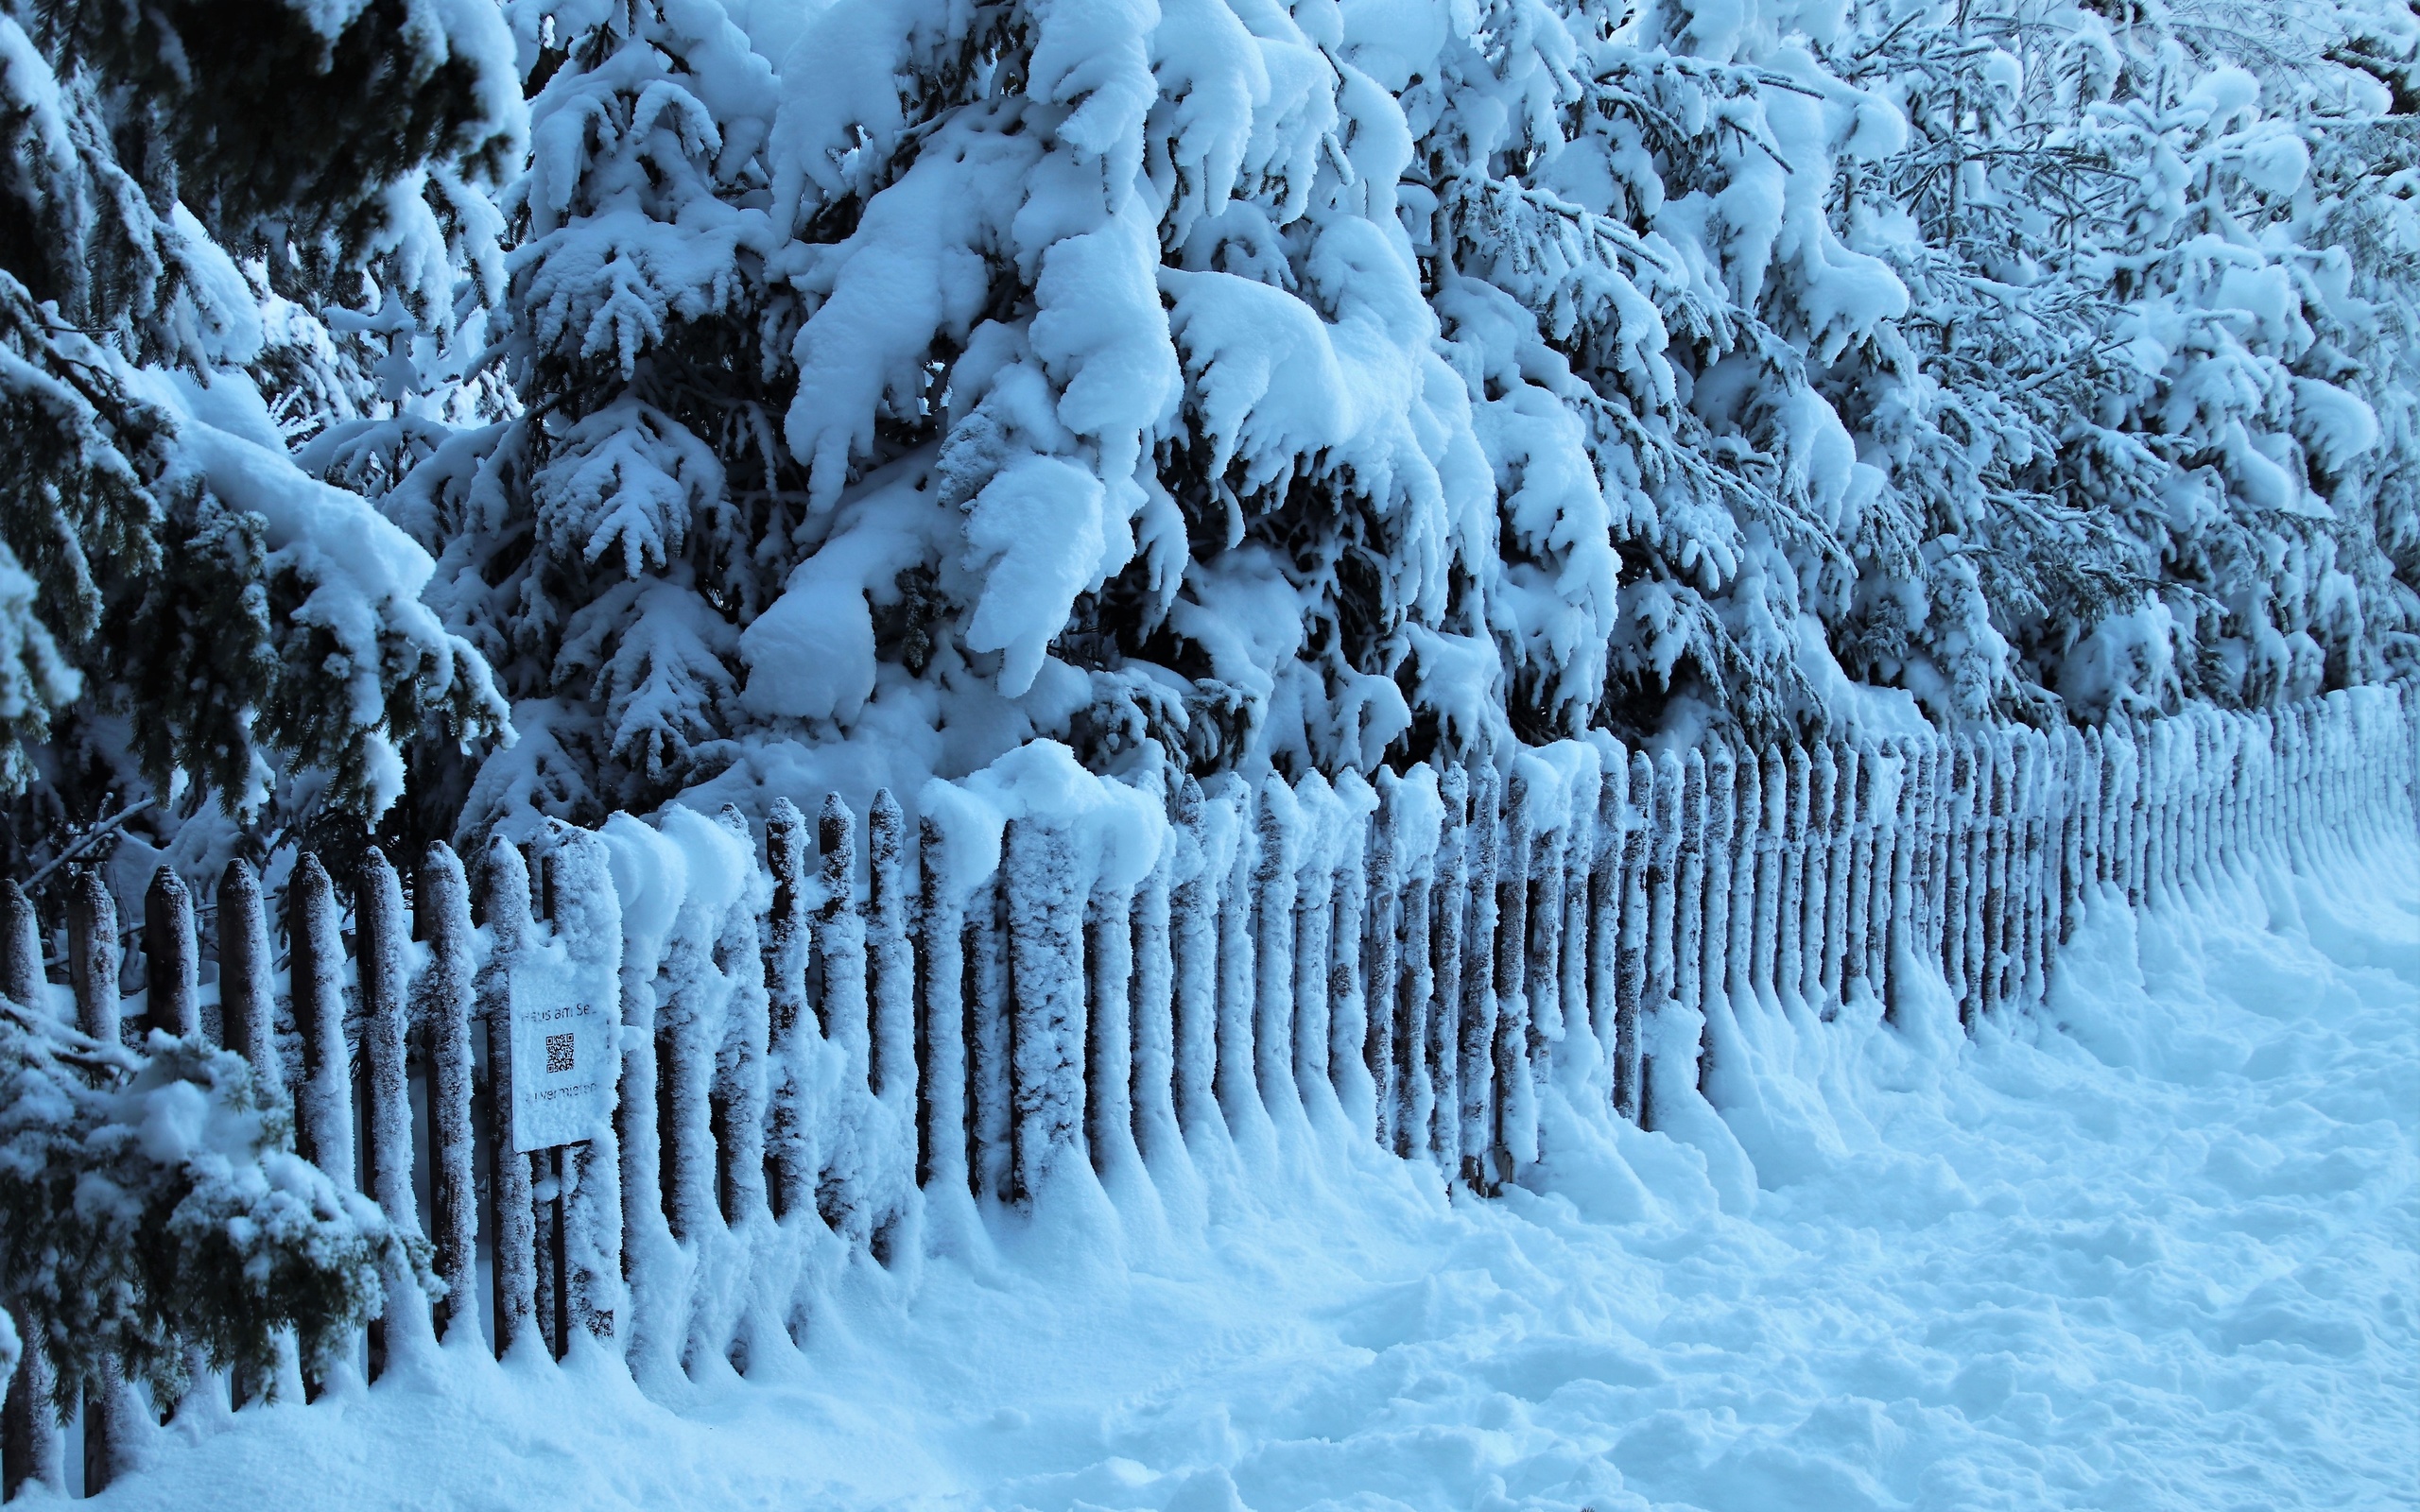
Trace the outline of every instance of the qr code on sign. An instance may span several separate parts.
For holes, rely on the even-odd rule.
[[[552,1034],[545,1036],[546,1072],[550,1074],[566,1073],[575,1069],[574,1034],[568,1033]]]

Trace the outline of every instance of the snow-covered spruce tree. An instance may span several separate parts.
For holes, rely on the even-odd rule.
[[[503,671],[524,740],[431,799],[469,829],[663,799],[900,785],[1051,735],[1105,767],[1154,747],[1191,769],[1342,767],[1604,724],[1628,731],[1788,731],[2276,697],[2380,672],[2411,616],[2395,566],[2409,353],[2391,88],[2410,28],[2338,18],[2327,48],[2259,53],[2272,105],[2234,98],[2221,27],[2053,7],[1982,19],[1947,5],[1491,0],[1470,6],[1115,0],[846,0],[816,10],[700,0],[544,8],[515,11],[537,123],[532,164],[506,200],[519,236],[503,342],[522,414],[442,438],[384,506],[441,558],[444,611]],[[2302,302],[2273,335],[2234,300],[2266,267]]]
[[[325,807],[375,814],[401,789],[400,749],[415,737],[481,738],[504,714],[476,659],[417,597],[429,567],[423,554],[355,497],[315,482],[292,466],[264,394],[285,385],[316,306],[392,298],[424,325],[449,324],[458,277],[493,220],[476,182],[509,163],[522,119],[503,28],[477,0],[373,0],[332,7],[268,0],[191,0],[135,9],[69,2],[0,5],[0,419],[9,464],[0,471],[0,781],[12,795],[9,842],[18,856],[140,795],[156,799],[154,839],[217,803],[285,823]]]
[[[519,412],[488,426],[406,437],[405,422],[354,430],[322,456],[340,463],[409,446],[426,455],[381,504],[440,559],[431,599],[501,674],[522,739],[510,756],[476,768],[441,750],[424,772],[424,807],[474,830],[503,815],[540,812],[594,819],[609,807],[649,808],[728,761],[736,708],[735,637],[776,590],[791,560],[801,486],[781,447],[770,348],[786,301],[763,274],[771,235],[762,148],[776,109],[771,70],[712,0],[614,2],[512,9],[532,101],[532,158],[502,201],[516,241],[498,341]]]
[[[43,1012],[0,999],[0,1303],[46,1352],[62,1412],[101,1383],[105,1366],[148,1386],[163,1405],[182,1395],[197,1353],[214,1366],[274,1368],[284,1330],[294,1330],[309,1359],[330,1358],[381,1305],[380,1264],[427,1280],[426,1247],[401,1238],[368,1200],[346,1194],[292,1151],[290,1107],[281,1089],[263,1089],[237,1055],[156,1035],[141,1056],[79,1036]]]
[[[1894,385],[1836,384],[1841,411],[1893,459],[1893,487],[1919,504],[1931,601],[1877,600],[1859,676],[1907,681],[1953,714],[2062,699],[2073,715],[2174,708],[2182,698],[2259,705],[2411,667],[2417,614],[2409,524],[2413,304],[2410,112],[2390,87],[2414,48],[2409,10],[2204,5],[2105,8],[2025,4],[1982,10],[1947,4],[1864,8],[1841,49],[1845,71],[1893,98],[1912,127],[1908,149],[1841,191],[1850,239],[1893,262],[1916,293]],[[1910,610],[1993,653],[1958,677],[1937,662]]]
[[[1858,576],[1837,537],[1874,487],[1774,319],[1832,340],[1862,339],[1902,299],[1888,270],[1840,247],[1822,213],[1833,156],[1889,150],[1893,117],[1793,53],[1788,79],[1669,19],[1650,33],[1534,3],[1391,12],[1335,5],[839,4],[815,15],[684,2],[524,13],[536,152],[508,203],[519,228],[507,340],[523,417],[449,438],[383,503],[443,559],[440,601],[504,674],[524,741],[455,786],[465,825],[652,801],[697,783],[858,786],[971,767],[1036,734],[1068,739],[1098,765],[1156,745],[1188,766],[1372,767],[1386,754],[1663,720],[1677,685],[1693,718],[1822,722],[1832,669],[1801,578]],[[1815,154],[1795,180],[1772,157],[1773,115]]]
[[[1847,549],[1876,482],[1807,382],[1800,344],[1863,340],[1905,298],[1887,267],[1841,247],[1823,213],[1834,160],[1893,148],[1895,119],[1783,43],[1793,12],[1706,22],[1668,6],[1617,27],[1598,9],[1506,2],[1474,7],[1161,7],[1130,48],[1083,7],[1007,11],[996,38],[924,24],[983,64],[952,71],[913,25],[836,9],[791,51],[777,142],[809,241],[796,255],[809,305],[788,431],[838,527],[743,644],[752,707],[843,722],[897,684],[861,653],[889,601],[951,629],[968,672],[1098,748],[1152,734],[1193,765],[1361,765],[1448,743],[1549,738],[1596,723],[1823,723],[1835,683],[1813,594],[1858,573]],[[967,81],[953,111],[944,93],[865,94],[885,74]],[[852,508],[841,469],[873,482],[928,444],[939,471],[917,462]],[[875,612],[840,645],[825,605],[862,591]],[[902,255],[938,235],[944,255]]]

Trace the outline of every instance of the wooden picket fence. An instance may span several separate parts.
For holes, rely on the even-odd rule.
[[[1156,793],[1116,839],[1144,863],[1113,874],[1085,852],[1100,836],[1033,811],[970,867],[938,860],[953,842],[928,806],[917,841],[888,793],[861,822],[833,795],[814,827],[785,799],[756,834],[737,812],[668,811],[492,847],[474,878],[440,845],[405,879],[373,850],[353,880],[350,923],[327,871],[304,854],[284,881],[282,958],[263,882],[240,861],[215,881],[215,928],[199,928],[192,884],[163,869],[128,932],[97,870],[66,876],[54,932],[14,883],[0,886],[0,993],[63,1011],[104,1040],[152,1028],[216,1040],[294,1094],[301,1153],[430,1243],[445,1296],[432,1308],[400,1278],[363,1366],[430,1346],[616,1353],[645,1384],[746,1363],[753,1351],[804,1337],[819,1283],[860,1255],[888,1265],[942,1205],[973,1212],[1046,1202],[1053,1182],[1150,1174],[1208,1139],[1248,1143],[1309,1130],[1373,1142],[1484,1195],[1541,1160],[1545,1100],[1655,1125],[1657,1098],[1698,1084],[1721,1006],[1902,1011],[1912,989],[1945,990],[1967,1023],[2044,1001],[2059,946],[2091,904],[2142,905],[2263,865],[2310,870],[2385,833],[2412,833],[2420,696],[2402,686],[2346,692],[2272,713],[1764,750],[1629,751],[1600,736],[1480,765]],[[623,1030],[613,1126],[569,1147],[512,1153],[508,1004],[536,973],[613,1005]],[[39,1359],[9,1393],[7,1479],[61,1485],[57,1424],[38,1409]],[[86,1412],[87,1489],[103,1482],[147,1427],[125,1400]],[[121,942],[140,936],[141,988],[128,999]],[[63,933],[66,983],[49,985],[43,945]]]

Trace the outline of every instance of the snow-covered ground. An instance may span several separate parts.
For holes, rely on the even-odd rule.
[[[2132,917],[2105,906],[2069,947],[2052,1012],[1959,1042],[1930,1003],[1890,1030],[1850,1013],[1824,1026],[1751,1008],[1724,1071],[1760,1190],[1727,1184],[1741,1150],[1563,1123],[1547,1190],[1453,1203],[1389,1160],[1299,1142],[1271,1152],[1202,1151],[1204,1177],[1165,1176],[1160,1198],[1062,1203],[1038,1225],[990,1228],[897,1273],[864,1265],[819,1316],[807,1349],[658,1405],[597,1358],[497,1366],[468,1353],[339,1401],[252,1412],[158,1446],[151,1469],[106,1494],[109,1507],[806,1507],[1257,1508],[1698,1507],[1721,1512],[1887,1508],[2411,1508],[2420,1493],[2420,850]]]

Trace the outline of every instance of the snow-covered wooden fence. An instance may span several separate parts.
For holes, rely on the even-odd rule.
[[[1295,1134],[1366,1140],[1484,1194],[1552,1152],[1548,1103],[1656,1124],[1658,1102],[1696,1089],[1743,1012],[1900,1011],[1914,991],[1945,989],[1967,1022],[2044,1000],[2058,946],[2095,900],[2139,905],[2260,863],[2306,869],[2384,831],[2412,832],[2420,695],[2368,688],[2265,714],[2201,714],[2082,732],[2013,730],[1789,749],[1629,752],[1608,739],[1522,752],[1506,765],[1156,793],[1090,778],[1050,747],[923,796],[917,837],[888,793],[861,819],[830,796],[814,821],[778,801],[761,836],[734,810],[560,828],[463,863],[438,846],[406,878],[373,851],[351,880],[350,927],[328,872],[305,855],[285,879],[280,958],[262,881],[239,861],[216,881],[216,929],[199,930],[191,885],[164,869],[127,933],[96,871],[68,877],[56,935],[13,883],[0,887],[0,990],[72,1012],[85,1033],[208,1035],[293,1091],[302,1153],[428,1241],[445,1294],[432,1311],[402,1276],[364,1364],[426,1346],[616,1352],[645,1383],[722,1366],[808,1328],[817,1283],[860,1253],[885,1264],[990,1202],[1028,1207],[1063,1181],[1143,1179],[1209,1140],[1245,1145]],[[618,1022],[609,1118],[568,1145],[514,1153],[513,1081],[555,1073],[517,1063],[506,1022],[516,996]],[[55,1479],[59,1455],[30,1364],[11,1394],[7,1476]],[[87,1415],[96,1482],[140,1425],[121,1401]],[[140,934],[142,985],[128,1000],[120,942]],[[63,935],[66,983],[45,986],[43,939]]]

